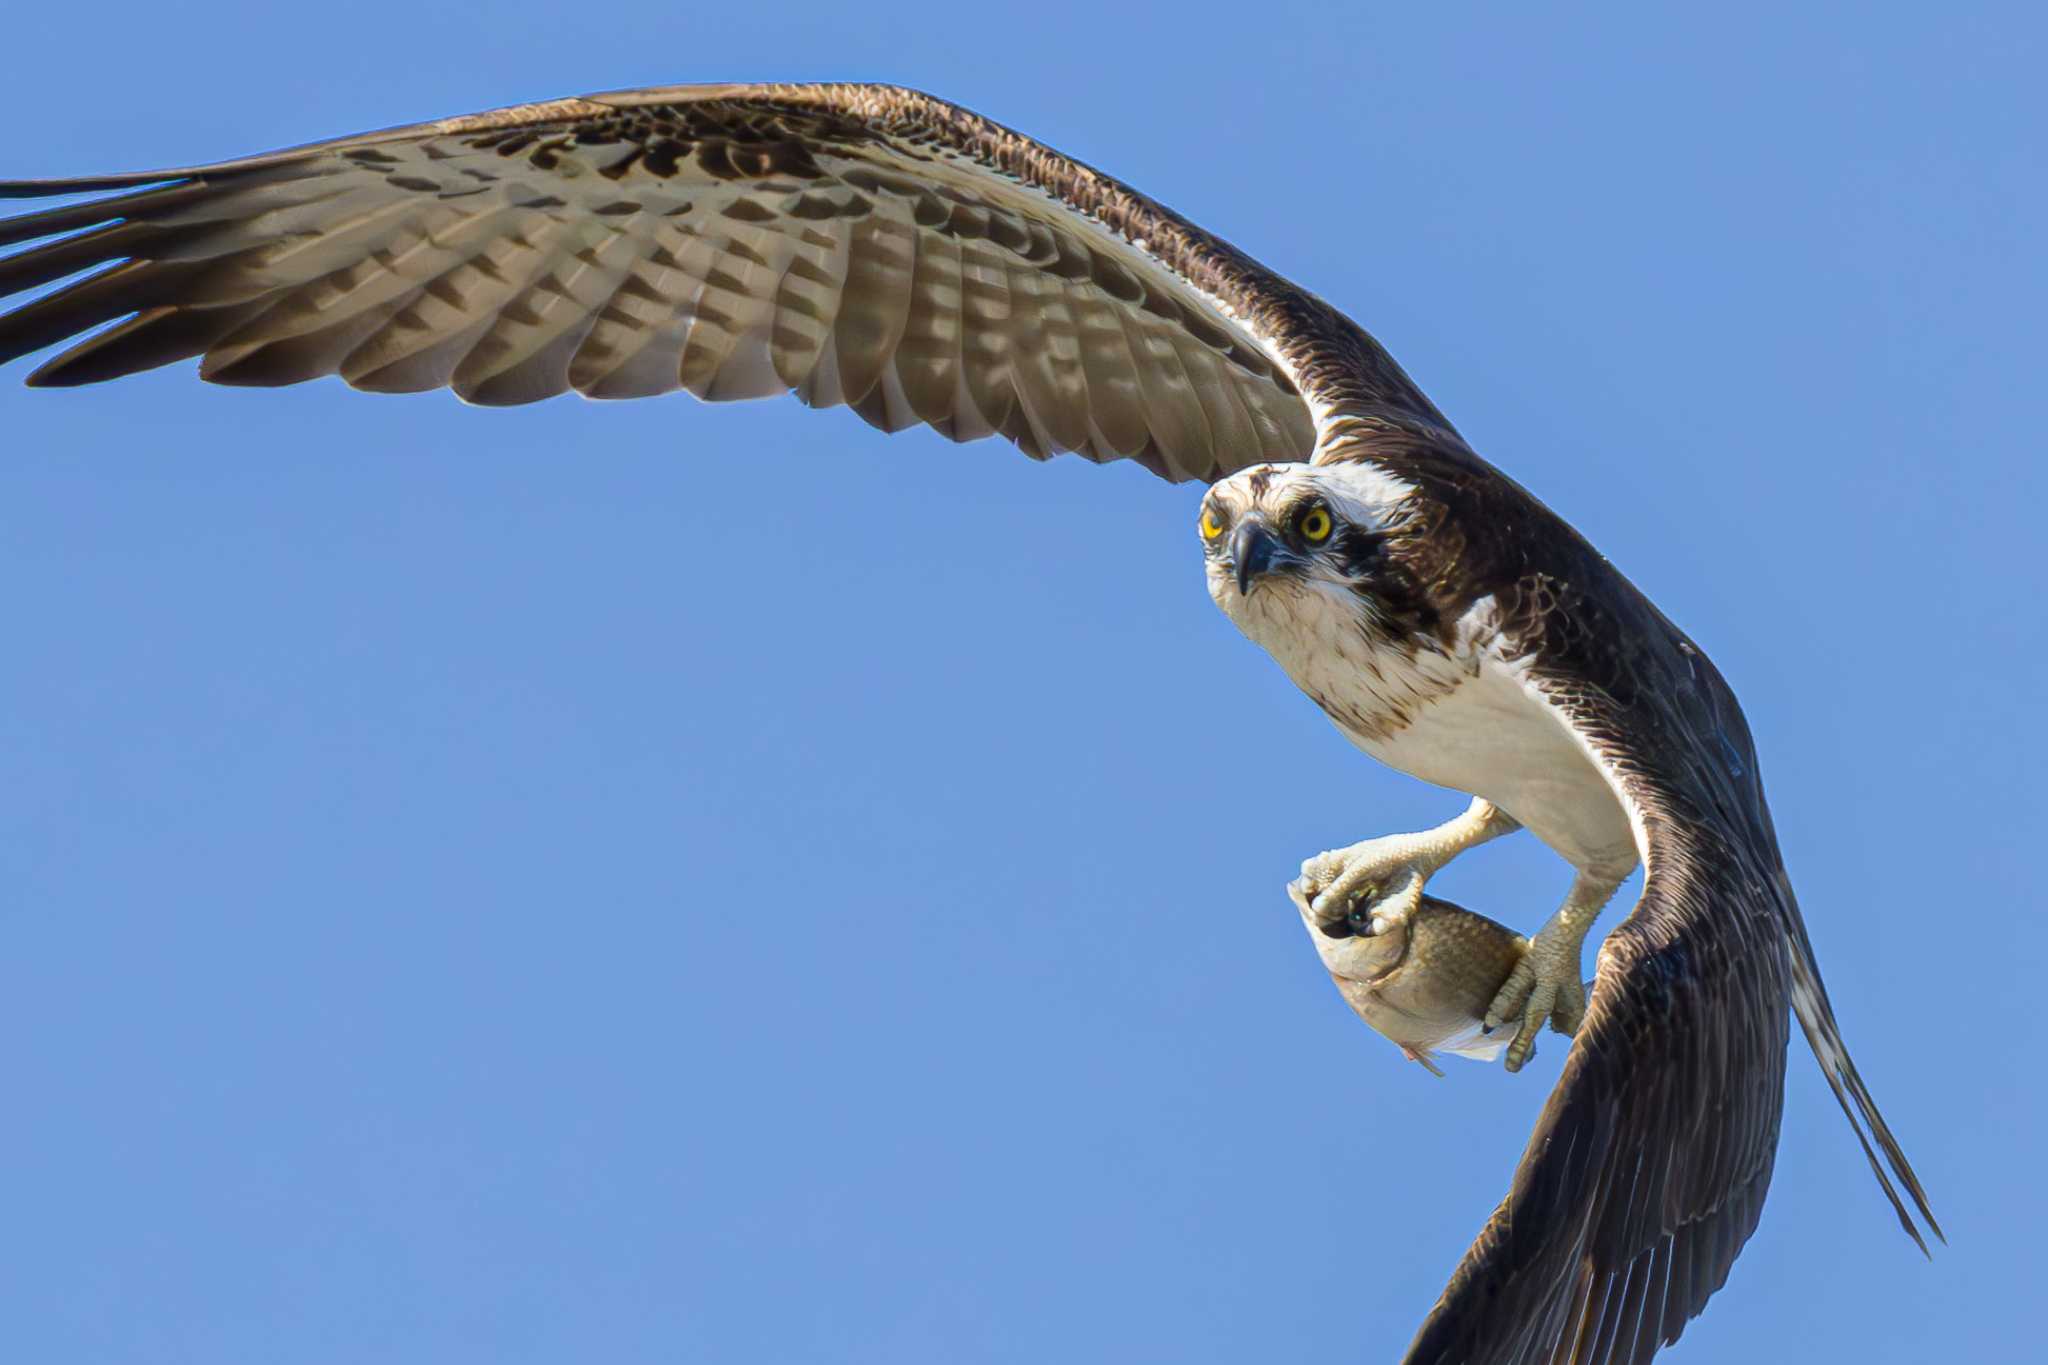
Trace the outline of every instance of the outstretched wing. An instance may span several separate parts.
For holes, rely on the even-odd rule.
[[[1393,413],[1441,426],[1441,419],[1379,348],[1326,306],[1150,199],[1041,145],[959,108],[898,87],[774,85],[657,88],[522,106],[202,167],[86,180],[0,183],[0,198],[121,192],[0,222],[0,245],[58,237],[0,261],[0,296],[97,271],[0,317],[0,363],[121,319],[35,370],[32,385],[83,385],[198,356],[204,379],[276,386],[336,373],[359,389],[408,392],[446,386],[473,403],[518,404],[573,390],[595,398],[639,397],[683,388],[709,400],[793,392],[812,406],[847,405],[886,431],[922,422],[959,441],[1000,433],[1037,458],[1072,449],[1094,459],[1133,458],[1169,479],[1214,479],[1251,463],[1307,459],[1316,434],[1305,389],[1327,372]],[[1317,363],[1334,344],[1344,364]]]
[[[1919,1183],[1850,1061],[1826,1001],[1770,822],[1751,736],[1730,688],[1701,652],[1575,535],[1564,577],[1525,584],[1526,640],[1540,637],[1551,672],[1529,681],[1604,774],[1629,813],[1646,878],[1638,905],[1602,946],[1590,1008],[1505,1198],[1468,1252],[1409,1350],[1407,1365],[1639,1365],[1675,1339],[1725,1281],[1734,1260],[1757,1224],[1773,1167],[1782,1108],[1790,1013],[1796,1012],[1903,1228],[1926,1247],[1891,1178],[1895,1174],[1928,1229],[1940,1235]]]
[[[1654,807],[1646,813],[1650,850],[1645,891],[1633,915],[1610,935],[1601,953],[1591,1006],[1506,1197],[1466,1255],[1406,1357],[1411,1365],[1564,1365],[1646,1361],[1705,1307],[1758,1222],[1776,1150],[1786,1061],[1788,965],[1762,870],[1736,848],[1681,833],[1691,817],[1683,811]]]

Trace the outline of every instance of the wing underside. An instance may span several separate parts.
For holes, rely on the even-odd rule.
[[[0,221],[0,245],[43,242],[0,260],[0,296],[67,282],[0,317],[0,361],[83,336],[31,376],[44,386],[91,383],[196,356],[207,380],[275,386],[331,374],[375,392],[450,388],[472,403],[523,403],[570,390],[607,399],[685,390],[714,401],[792,392],[814,406],[844,405],[888,431],[922,423],[959,440],[1000,434],[1035,456],[1075,450],[1095,460],[1132,458],[1166,477],[1213,479],[1247,464],[1308,458],[1316,430],[1291,357],[1313,353],[1317,326],[1349,347],[1360,343],[1323,305],[1130,188],[957,107],[888,86],[676,87],[530,105],[203,167],[93,180],[0,183],[0,198],[115,191],[109,196]],[[1388,401],[1428,410],[1388,359]]]

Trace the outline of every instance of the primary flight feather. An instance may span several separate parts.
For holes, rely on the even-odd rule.
[[[1733,694],[1704,654],[1567,524],[1474,453],[1371,336],[1333,309],[1147,197],[1004,127],[917,92],[872,84],[665,87],[526,105],[199,167],[82,180],[0,182],[0,198],[114,193],[0,221],[0,245],[42,242],[0,259],[0,296],[91,273],[0,315],[0,363],[83,335],[30,376],[31,385],[88,384],[194,357],[212,382],[279,386],[333,374],[367,391],[451,389],[470,402],[515,405],[567,391],[618,399],[685,389],[714,401],[792,392],[812,406],[845,405],[886,431],[923,423],[958,441],[999,434],[1032,455],[1134,460],[1168,479],[1209,481],[1199,528],[1211,596],[1362,749],[1395,768],[1474,797],[1465,813],[1429,831],[1380,837],[1308,859],[1290,890],[1331,959],[1416,923],[1428,878],[1469,846],[1527,827],[1577,869],[1567,901],[1525,946],[1481,1021],[1518,1070],[1546,1023],[1575,1039],[1512,1184],[1408,1350],[1411,1363],[1643,1362],[1676,1338],[1721,1284],[1758,1219],[1777,1144],[1790,1016],[1796,1017],[1906,1232],[1939,1231],[1916,1177],[1847,1054],[1779,854],[1748,729]],[[1639,864],[1644,891],[1601,949],[1589,999],[1581,981],[1581,945],[1603,904]]]

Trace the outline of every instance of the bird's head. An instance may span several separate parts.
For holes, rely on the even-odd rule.
[[[1214,484],[1203,501],[1198,524],[1211,596],[1250,635],[1279,615],[1293,616],[1322,607],[1342,607],[1348,615],[1371,610],[1387,580],[1386,544],[1399,504],[1410,490],[1377,469],[1361,464],[1275,464],[1250,467]]]

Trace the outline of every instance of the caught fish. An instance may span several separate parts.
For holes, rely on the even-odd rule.
[[[1304,909],[1303,920],[1338,990],[1362,1020],[1400,1047],[1405,1056],[1441,1076],[1435,1054],[1445,1052],[1486,1062],[1497,1058],[1516,1033],[1514,1019],[1489,1032],[1484,1026],[1484,1012],[1528,948],[1528,939],[1502,924],[1450,902],[1425,894],[1405,923],[1378,921],[1363,927],[1344,921],[1322,926]]]

